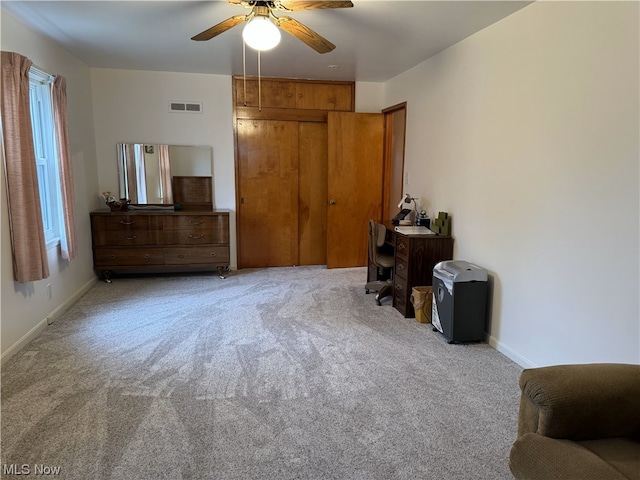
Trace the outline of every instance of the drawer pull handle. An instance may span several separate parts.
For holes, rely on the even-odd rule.
[[[110,257],[108,258],[112,259],[114,259],[117,257],[113,254],[108,256]]]
[[[397,267],[398,270],[404,270],[405,266],[402,264],[398,264]]]
[[[398,291],[402,290],[403,289],[401,285],[395,285],[395,289]]]
[[[136,223],[136,221],[135,220],[129,221],[120,220],[120,223],[124,225],[131,225]]]
[[[144,258],[146,259],[150,258],[150,254],[144,254]]]
[[[204,220],[200,219],[202,220],[197,221],[193,221],[190,219],[189,218],[188,222],[193,225],[198,225],[204,223]]]
[[[199,239],[204,237],[204,234],[198,235],[189,234],[189,238],[194,239]]]
[[[216,253],[210,253],[211,256],[214,257],[216,256]]]
[[[400,250],[404,250],[405,249],[405,245],[403,243],[399,243],[398,245],[398,249]]]
[[[137,235],[130,236],[128,237],[123,235],[122,238],[126,240],[133,240],[137,238]]]
[[[183,259],[185,258],[185,255],[181,254],[180,255],[179,253],[178,258]]]

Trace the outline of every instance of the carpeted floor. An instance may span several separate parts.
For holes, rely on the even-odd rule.
[[[223,281],[214,274],[115,279],[112,284],[100,283],[2,368],[2,462],[6,479],[7,468],[25,466],[32,473],[19,478],[42,478],[33,472],[40,466],[60,468],[58,479],[197,479],[366,479],[509,480],[508,453],[515,436],[519,396],[518,377],[522,368],[485,344],[451,345],[429,326],[401,316],[387,301],[380,307],[364,292],[365,268],[326,270],[323,266],[236,271]]]

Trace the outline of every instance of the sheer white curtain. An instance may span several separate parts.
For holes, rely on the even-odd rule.
[[[159,163],[163,202],[165,204],[173,204],[173,197],[171,177],[171,172],[169,160],[169,145],[158,145],[159,153]]]
[[[147,193],[146,170],[145,163],[144,144],[135,144],[134,148],[135,152],[136,177],[137,185],[137,203],[147,203]]]
[[[128,194],[128,199],[132,203],[139,203],[137,189],[137,171],[135,150],[133,144],[124,144],[123,148],[124,154],[124,164],[126,175],[126,182]]]

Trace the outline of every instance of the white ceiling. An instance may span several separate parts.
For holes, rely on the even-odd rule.
[[[250,10],[222,1],[34,1],[3,0],[1,6],[28,25],[48,36],[91,67],[233,75],[242,73],[242,24],[206,42],[194,42],[190,37],[234,15],[246,14]],[[276,12],[280,16],[290,16],[303,23],[336,45],[336,50],[321,55],[283,31],[281,44],[271,51],[262,53],[262,76],[368,81],[378,82],[387,80],[493,23],[526,6],[531,1],[456,1],[405,1],[353,0],[354,8],[291,12]],[[247,75],[257,75],[256,52],[247,47]]]

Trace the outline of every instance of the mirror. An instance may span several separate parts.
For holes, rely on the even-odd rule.
[[[134,143],[121,143],[117,145],[118,177],[120,198],[129,199],[132,204],[185,204],[192,207],[200,206],[209,209],[213,206],[212,178],[212,148],[203,146],[188,146]]]

